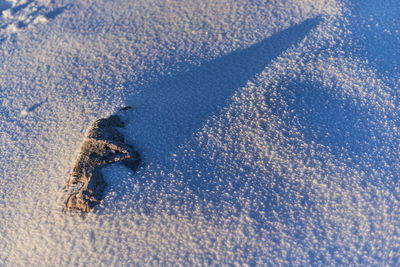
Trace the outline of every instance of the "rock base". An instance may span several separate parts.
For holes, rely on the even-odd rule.
[[[117,129],[124,127],[124,123],[120,119],[119,115],[113,115],[107,118],[98,120],[93,123],[89,130],[88,135],[82,145],[81,151],[71,174],[69,178],[68,185],[71,190],[66,203],[67,210],[78,210],[85,213],[90,212],[94,206],[101,201],[106,184],[101,171],[101,168],[108,164],[120,162],[133,171],[136,171],[141,162],[141,158],[138,152],[130,145],[126,144],[123,136]],[[121,111],[129,109],[129,107],[121,109]]]

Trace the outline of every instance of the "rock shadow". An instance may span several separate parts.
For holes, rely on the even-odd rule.
[[[196,157],[195,163],[190,161],[193,159],[183,158],[181,163],[185,166],[193,166],[192,170],[182,170],[177,166],[171,166],[170,155],[178,150],[178,147],[188,141],[196,131],[211,117],[218,114],[230,100],[234,93],[266,68],[270,62],[286,50],[300,41],[321,21],[320,17],[316,17],[274,34],[270,37],[254,45],[242,50],[236,51],[215,60],[192,67],[185,71],[172,76],[164,77],[143,89],[140,94],[129,100],[129,104],[136,107],[135,112],[125,130],[126,136],[140,145],[140,150],[145,155],[144,160],[149,164],[153,163],[158,166],[168,166],[179,171],[184,179],[177,182],[158,179],[155,173],[151,185],[139,176],[135,179],[138,183],[138,188],[147,188],[151,186],[151,190],[143,190],[130,193],[137,212],[151,213],[157,199],[157,192],[172,191],[184,192],[188,187],[193,198],[202,199],[203,207],[210,203],[226,203],[224,193],[234,191],[241,192],[244,186],[251,184],[256,188],[260,188],[263,198],[247,195],[256,205],[257,201],[263,201],[262,206],[270,210],[275,203],[269,200],[275,189],[270,188],[261,188],[259,179],[249,180],[244,172],[243,177],[237,177],[232,188],[228,183],[229,177],[220,180],[204,175],[199,176],[196,170],[214,169],[213,163]],[[169,200],[173,206],[187,207],[197,202],[190,203],[190,196]],[[233,200],[232,205],[237,206],[242,204]],[[151,153],[151,158],[146,156],[146,152]],[[125,186],[119,190],[126,190]],[[115,200],[120,201],[117,196]],[[156,172],[160,170],[150,170]],[[281,188],[282,192],[286,189]]]
[[[158,81],[143,89],[140,94],[127,101],[130,105],[138,107],[127,134],[142,145],[142,150],[150,152],[157,157],[148,160],[158,162],[162,162],[182,144],[212,116],[218,114],[229,101],[236,91],[242,87],[259,73],[273,60],[291,46],[300,41],[320,22],[320,17],[315,17],[276,33],[270,37],[245,49],[236,51],[209,62],[203,63],[199,66],[194,66],[184,71],[172,76],[163,77]]]

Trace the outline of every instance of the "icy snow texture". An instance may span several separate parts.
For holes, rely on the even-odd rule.
[[[91,1],[0,1],[0,148],[1,152],[0,207],[0,266],[48,266],[173,265],[262,264],[291,265],[398,265],[400,260],[399,131],[399,6],[397,1],[284,0],[258,1],[201,1],[105,0]],[[88,124],[92,121],[110,115],[124,105],[134,106],[123,134],[140,150],[146,164],[134,174],[120,164],[103,169],[108,185],[102,203],[86,218],[62,213],[64,188]]]

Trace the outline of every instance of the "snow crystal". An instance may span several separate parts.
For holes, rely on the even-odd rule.
[[[400,261],[399,224],[400,213],[399,109],[399,6],[396,0],[354,2],[339,0],[288,0],[156,1],[0,0],[0,166],[0,266],[86,266],[233,265],[346,266],[359,265],[398,266]],[[134,107],[125,118],[127,125],[121,133],[143,156],[143,165],[135,173],[121,165],[105,167],[102,172],[107,183],[103,199],[93,212],[82,217],[63,212],[68,175],[77,157],[88,123],[106,117],[127,105]]]

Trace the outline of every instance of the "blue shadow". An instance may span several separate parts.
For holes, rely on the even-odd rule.
[[[4,0],[0,0],[0,18],[1,16],[2,11],[6,10],[10,8],[11,8],[12,4],[11,2],[5,1]]]
[[[56,18],[59,15],[63,13],[66,9],[70,8],[70,5],[65,5],[65,6],[58,8],[50,12],[49,12],[46,14],[45,15],[46,18],[51,20]]]
[[[394,84],[397,88],[398,80],[398,74],[400,70],[400,40],[396,25],[400,24],[400,6],[396,0],[380,1],[367,0],[363,1],[355,1],[351,6],[352,16],[349,16],[349,30],[353,33],[352,42],[347,44],[346,50],[351,51],[353,57],[356,56],[362,59],[368,59],[368,65],[374,68],[378,71],[378,75],[382,76],[386,79],[390,78],[394,76]]]
[[[317,84],[313,83],[312,84],[303,82],[290,84],[285,93],[284,97],[292,110],[291,114],[295,115],[297,118],[307,143],[314,142],[329,147],[332,153],[339,158],[341,155],[354,156],[360,156],[372,153],[377,141],[382,139],[374,124],[379,116],[376,112],[359,106],[353,103],[351,99],[339,95],[335,95],[334,91]]]
[[[243,203],[235,197],[239,195],[251,201],[250,215],[259,225],[257,229],[266,229],[265,218],[259,213],[270,214],[275,211],[283,217],[288,217],[290,207],[275,198],[278,195],[290,202],[294,197],[287,188],[284,177],[276,177],[272,169],[267,173],[258,173],[259,177],[255,177],[251,169],[233,170],[228,174],[219,168],[217,162],[213,162],[198,155],[187,157],[179,153],[176,158],[177,162],[170,160],[170,155],[179,149],[178,147],[188,141],[197,130],[212,116],[218,113],[230,100],[234,93],[267,67],[269,63],[291,46],[302,40],[321,20],[316,17],[277,33],[266,39],[246,49],[234,52],[223,57],[169,77],[165,77],[145,88],[138,96],[128,101],[128,105],[135,107],[125,130],[127,141],[133,141],[143,157],[145,164],[156,164],[149,170],[139,169],[138,173],[116,181],[110,179],[110,185],[106,191],[106,196],[110,190],[117,192],[111,203],[125,202],[124,196],[129,195],[133,210],[138,213],[152,214],[159,197],[163,196],[163,203],[169,202],[172,207],[178,207],[190,217],[190,211],[199,207],[205,217],[216,212],[224,213],[226,202],[237,211],[229,213],[233,216],[241,214]],[[177,170],[179,178],[166,179],[165,175],[157,174],[164,173],[164,169]],[[307,192],[304,192],[304,205],[311,207],[307,197]],[[265,182],[270,176],[277,181],[273,184]],[[290,187],[296,192],[296,183]],[[170,198],[164,195],[174,191]],[[166,208],[165,212],[174,212],[174,210]],[[132,184],[141,190],[134,191]],[[185,193],[188,188],[190,191],[189,195]],[[209,210],[210,205],[216,209]],[[215,175],[222,178],[216,180]],[[256,191],[248,191],[253,187]],[[146,153],[152,155],[147,158]],[[194,168],[185,168],[190,165]],[[238,176],[227,177],[233,174]]]
[[[189,139],[210,117],[219,113],[223,107],[227,105],[235,92],[245,85],[250,80],[267,67],[269,63],[291,46],[302,40],[320,21],[319,17],[310,19],[279,32],[264,40],[243,50],[236,51],[215,60],[191,67],[185,71],[172,76],[162,77],[157,81],[142,90],[140,94],[127,101],[129,105],[137,108],[128,129],[128,136],[141,145],[140,149],[145,152],[150,151],[158,158],[149,158],[144,160],[155,162],[162,161],[177,149],[177,147]]]
[[[180,145],[189,140],[196,131],[211,117],[218,114],[224,106],[228,104],[233,94],[266,68],[269,63],[291,46],[299,42],[315,27],[319,24],[321,17],[316,17],[308,20],[277,33],[266,39],[248,48],[231,53],[215,60],[191,67],[185,71],[172,76],[164,77],[144,88],[140,94],[127,101],[127,105],[133,106],[133,113],[124,129],[127,142],[136,143],[136,147],[142,155],[145,164],[160,164],[161,168],[175,164],[170,161],[170,155],[176,151]],[[133,197],[130,202],[134,204],[136,212],[142,212],[151,213],[159,194],[170,190],[184,192],[185,188],[190,188],[192,196],[200,200],[205,208],[208,202],[218,206],[224,200],[223,193],[232,190],[239,192],[250,183],[256,188],[261,190],[262,199],[248,195],[246,197],[254,200],[255,209],[259,202],[263,202],[262,207],[267,210],[273,210],[282,209],[271,198],[276,190],[284,191],[283,184],[278,188],[267,188],[262,185],[262,181],[257,179],[246,179],[246,174],[238,178],[231,188],[228,184],[229,177],[224,177],[223,181],[217,181],[207,175],[198,176],[191,171],[198,169],[203,170],[207,168],[215,170],[219,169],[208,161],[197,157],[194,163],[189,159],[183,158],[181,163],[185,166],[193,166],[193,170],[181,170],[184,180],[179,185],[156,174],[153,181],[148,181],[141,173],[146,172],[145,168],[139,170],[137,174],[117,181],[109,179],[110,183],[108,190],[115,190],[119,192],[113,200],[117,202],[123,200],[125,193]],[[174,206],[189,207],[193,205],[197,205],[195,200],[191,201],[191,196],[168,200]],[[236,205],[239,213],[241,203],[231,199],[232,205]],[[132,192],[132,180],[141,190]],[[253,216],[258,216],[256,211]],[[262,218],[259,224],[263,224]]]

